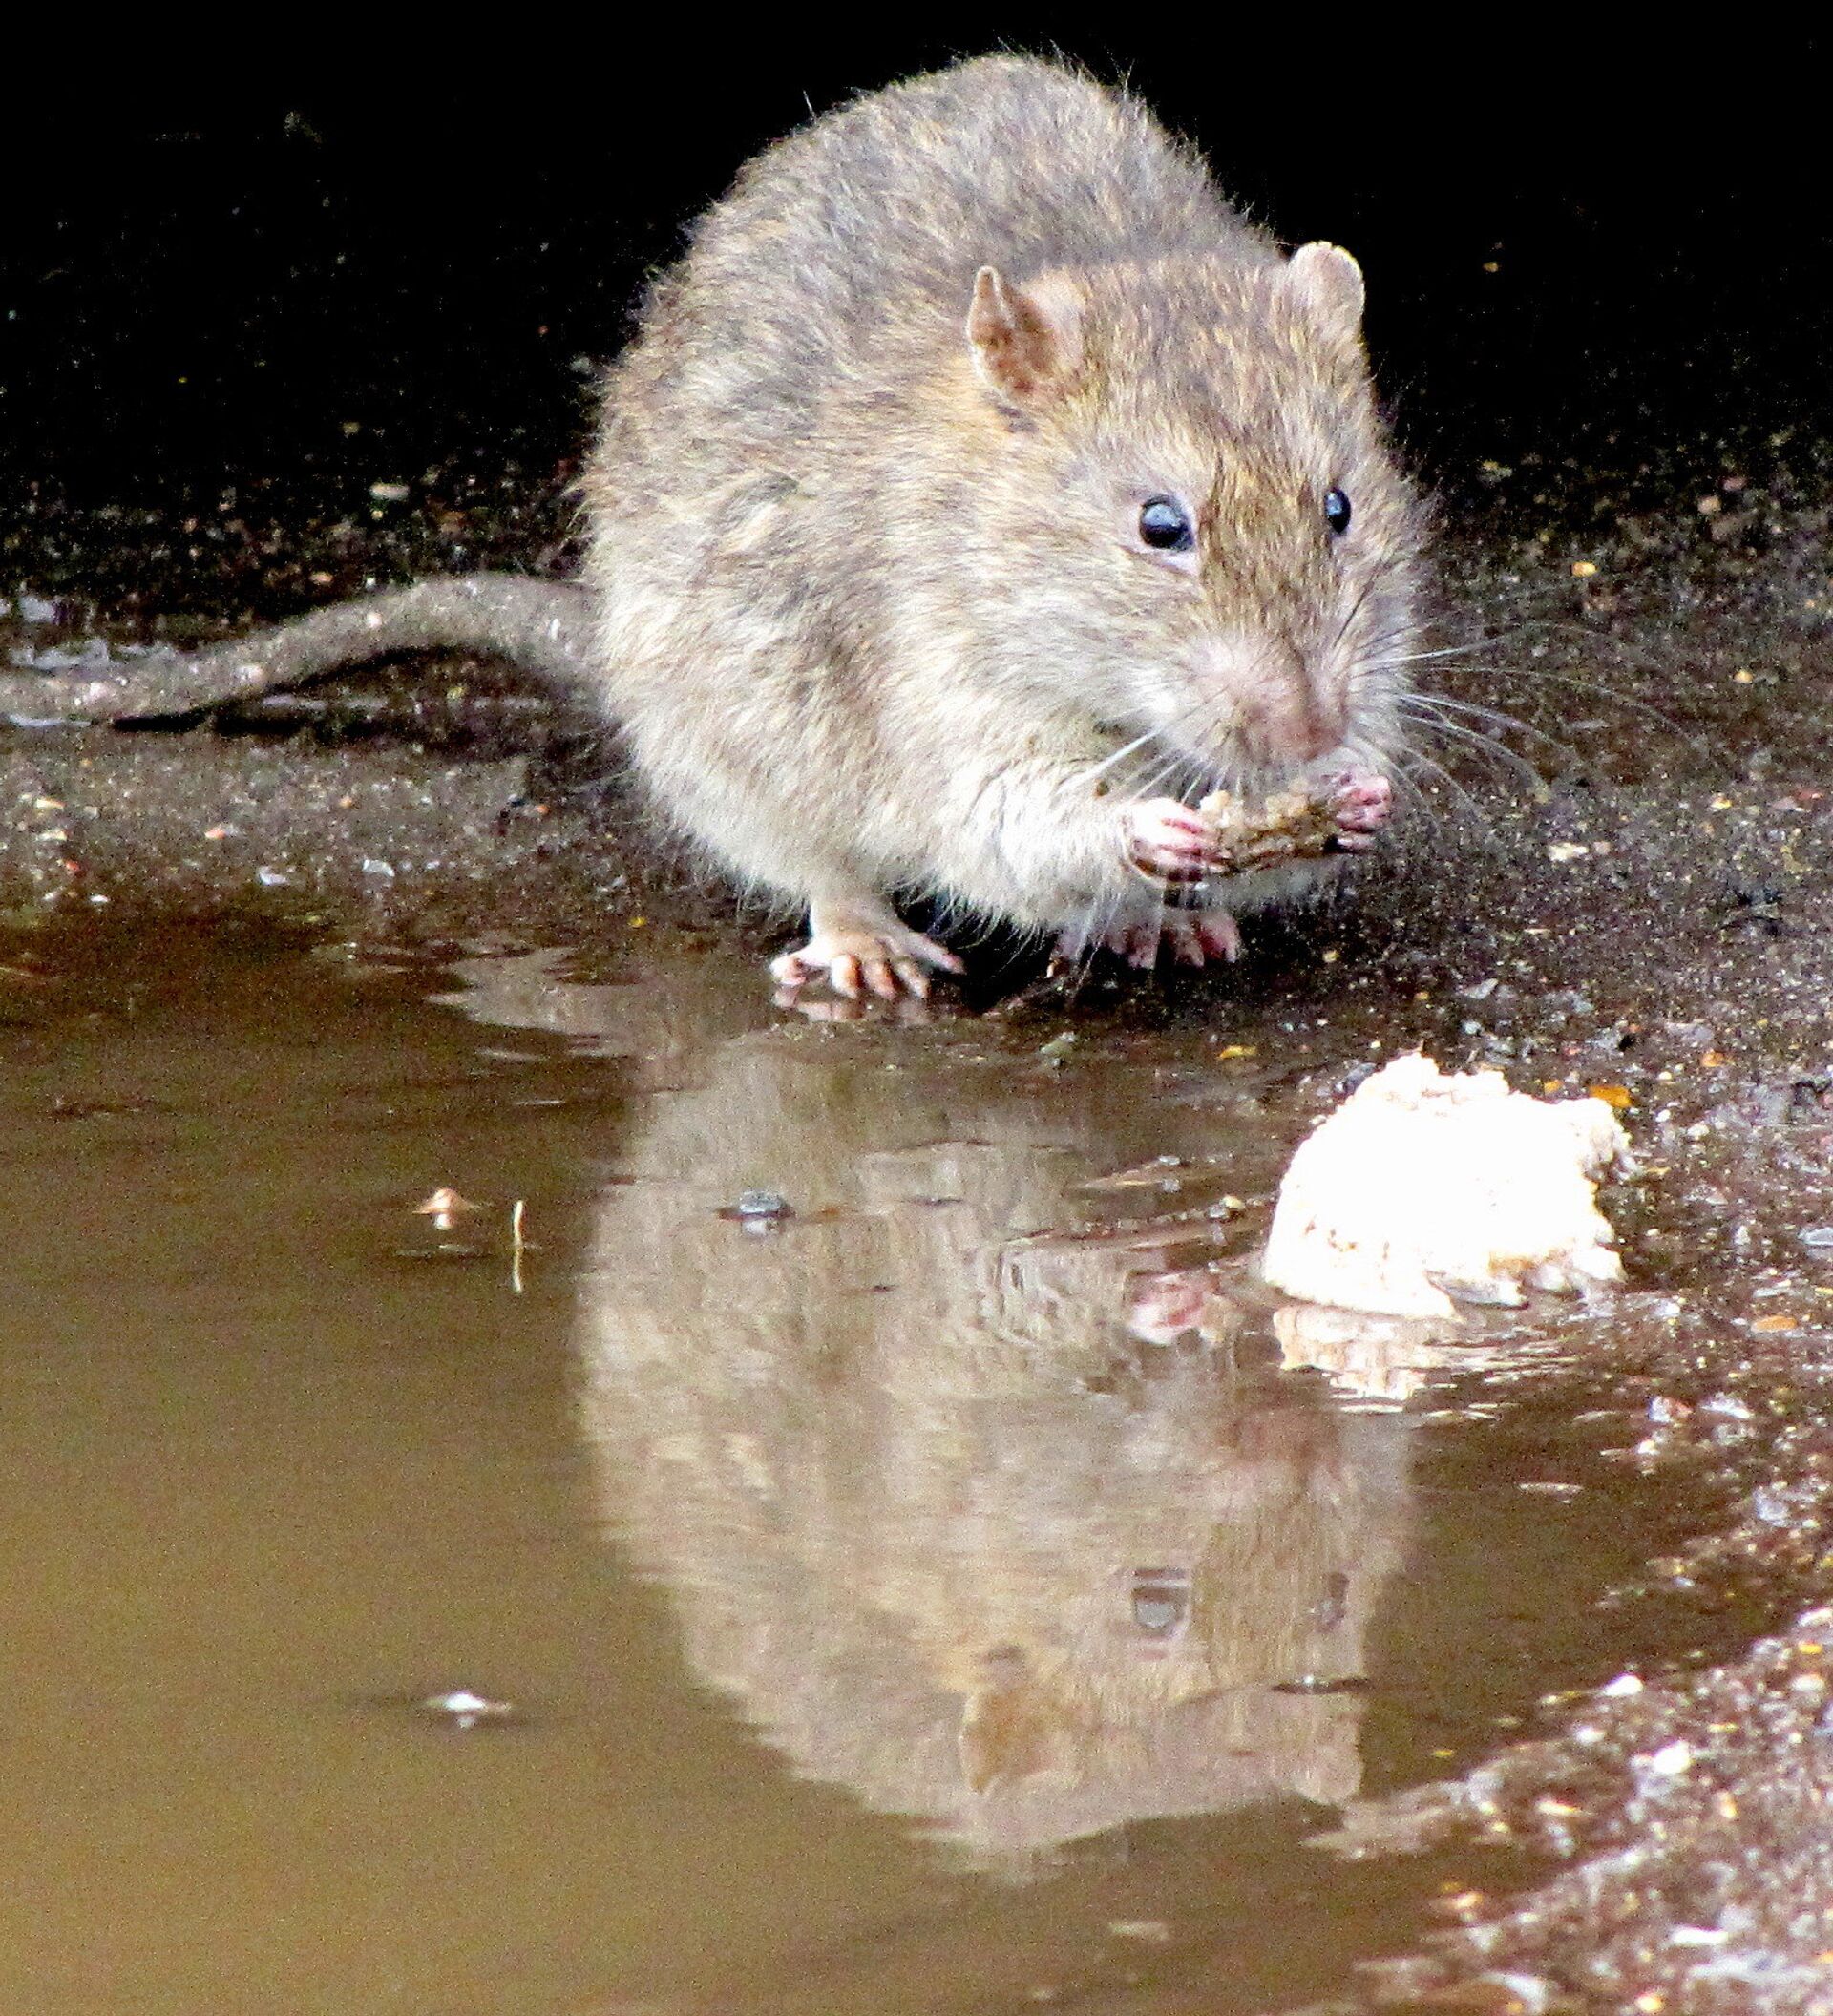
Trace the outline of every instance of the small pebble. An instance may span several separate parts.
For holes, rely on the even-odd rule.
[[[1676,1739],[1657,1749],[1646,1758],[1646,1770],[1660,1776],[1680,1776],[1690,1772],[1695,1761],[1695,1753],[1692,1746],[1683,1739]]]
[[[1780,1527],[1789,1522],[1791,1509],[1782,1494],[1771,1486],[1761,1486],[1752,1493],[1749,1505],[1753,1516],[1764,1523]]]

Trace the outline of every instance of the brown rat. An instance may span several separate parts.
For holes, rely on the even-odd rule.
[[[959,965],[891,908],[899,893],[1155,958],[1162,934],[1181,957],[1236,949],[1235,914],[1316,875],[1317,865],[1214,883],[1192,908],[1167,909],[1167,890],[1200,881],[1211,850],[1209,826],[1183,801],[1209,789],[1320,777],[1351,847],[1385,815],[1399,673],[1415,622],[1420,514],[1384,439],[1360,339],[1361,275],[1347,253],[1312,243],[1288,259],[1222,200],[1202,165],[1125,95],[1045,62],[996,56],[894,87],[831,114],[765,152],[699,224],[686,258],[656,285],[641,334],[614,370],[584,486],[605,696],[664,807],[744,884],[811,909],[811,941],[775,963],[790,985],[823,973],[844,993],[926,991],[926,969]]]
[[[583,583],[544,587],[495,576],[415,585],[147,673],[88,713],[182,712],[393,649],[494,645],[615,716],[660,807],[746,887],[811,912],[811,939],[773,967],[790,987],[824,974],[843,995],[919,993],[956,956],[902,924],[892,904],[904,895],[1150,961],[1236,953],[1235,914],[1312,884],[1331,864],[1311,859],[1243,874],[1195,801],[1222,788],[1250,796],[1295,783],[1324,806],[1336,847],[1364,846],[1388,810],[1386,772],[1420,584],[1420,512],[1383,436],[1360,337],[1361,274],[1346,252],[1310,243],[1286,259],[1131,98],[1052,63],[994,56],[859,98],[764,152],[700,222],[685,259],[656,284],[636,340],[614,369],[583,485],[591,536]]]

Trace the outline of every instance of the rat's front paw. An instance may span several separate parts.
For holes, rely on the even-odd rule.
[[[1336,825],[1338,846],[1349,850],[1365,850],[1373,846],[1373,836],[1390,816],[1394,797],[1389,779],[1373,771],[1351,767],[1326,780],[1324,788],[1329,809]]]
[[[835,992],[852,1001],[859,1001],[867,991],[889,1002],[905,996],[926,999],[932,986],[926,967],[956,974],[963,971],[962,962],[952,953],[892,918],[843,917],[831,922],[817,913],[811,919],[814,930],[807,944],[779,956],[769,966],[773,979],[790,993],[823,976]]]
[[[1119,811],[1126,865],[1149,881],[1169,885],[1185,885],[1201,881],[1213,860],[1214,834],[1211,827],[1197,810],[1174,799],[1161,798],[1126,805]]]

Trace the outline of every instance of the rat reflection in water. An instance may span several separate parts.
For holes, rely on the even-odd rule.
[[[1065,1234],[1087,1209],[1074,1186],[1116,1159],[1113,1124],[1090,1081],[1036,1082],[952,1059],[945,1045],[883,1055],[777,1027],[721,1032],[719,1007],[703,992],[563,987],[516,1004],[508,968],[483,976],[499,1017],[590,1032],[665,1084],[600,1211],[579,1314],[583,1418],[614,1530],[671,1596],[690,1666],[803,1774],[845,1787],[872,1808],[922,1819],[982,1862],[1018,1870],[1042,1851],[1140,1818],[1221,1811],[1288,1795],[1335,1803],[1357,1793],[1366,1637],[1405,1540],[1407,1424],[1397,1415],[1338,1410],[1317,1376],[1281,1376],[1271,1337],[1253,1346],[1141,1343],[1173,1331],[1166,1249]],[[780,1192],[795,1210],[760,1236],[728,1208],[747,1190]]]

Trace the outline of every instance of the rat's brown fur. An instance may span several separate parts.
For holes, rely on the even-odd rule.
[[[1418,509],[1386,447],[1359,339],[1360,276],[1345,253],[1307,245],[1290,261],[1221,199],[1203,166],[1126,96],[1047,63],[999,56],[897,86],[830,115],[764,153],[701,222],[685,260],[657,284],[640,337],[614,371],[585,487],[606,699],[665,809],[744,883],[813,911],[813,941],[790,976],[916,979],[948,956],[897,923],[887,899],[905,892],[1088,941],[1158,917],[1164,895],[1137,872],[1165,865],[1153,822],[1172,792],[1295,773],[1320,759],[1380,774],[1395,734],[1395,700],[1417,593]],[[1160,494],[1189,500],[1197,551],[1176,561],[1139,543],[1139,507]],[[1332,537],[1322,501],[1334,487],[1353,500],[1351,532]],[[1230,911],[1278,889],[1271,878],[1230,883]]]

